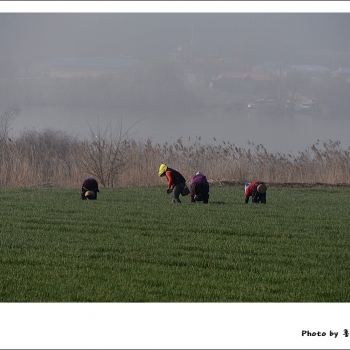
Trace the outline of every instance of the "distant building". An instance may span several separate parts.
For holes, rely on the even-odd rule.
[[[281,62],[270,61],[263,63],[261,66],[261,68],[263,72],[267,72],[270,76],[279,77],[281,74],[282,76],[283,68],[283,63]]]
[[[331,72],[331,69],[322,66],[314,65],[289,65],[285,70],[286,75],[289,76],[299,76],[307,78],[324,78],[329,76]]]
[[[208,54],[200,54],[194,51],[191,47],[187,48],[184,48],[180,46],[175,50],[167,53],[168,58],[169,62],[173,62],[187,64],[202,64],[223,65],[223,59],[221,56],[214,53]]]
[[[49,64],[49,77],[54,78],[66,78],[89,77],[107,77],[131,79],[134,66],[140,61],[138,59],[128,58],[106,58],[102,57],[98,58],[62,57],[55,57]]]
[[[336,70],[339,67],[349,67],[350,63],[350,51],[347,49],[343,49],[339,50],[298,50],[293,58],[293,62],[297,64],[303,63],[304,64],[314,64],[331,68],[332,70]]]
[[[193,50],[190,48],[184,48],[180,46],[176,48],[177,49],[168,53],[167,54],[169,62],[184,63],[193,63]]]
[[[201,69],[196,65],[192,64],[181,64],[178,68],[179,73],[185,85],[190,86],[204,86],[205,84],[205,75]]]
[[[238,91],[242,91],[251,90],[262,88],[269,88],[274,86],[276,79],[272,78],[267,72],[223,72],[213,77],[213,87],[220,90]]]
[[[332,72],[332,77],[338,77],[343,79],[349,81],[350,77],[350,67],[342,67],[337,70]]]

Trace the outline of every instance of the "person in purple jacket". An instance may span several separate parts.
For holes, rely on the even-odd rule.
[[[83,183],[82,186],[81,199],[84,200],[88,199],[91,200],[96,200],[97,198],[97,192],[99,192],[98,186],[98,182],[93,178],[86,178]]]
[[[209,199],[209,184],[205,175],[204,176],[201,172],[197,172],[195,176],[191,178],[190,185],[190,203],[194,203],[198,201],[203,201],[203,203],[207,204]]]

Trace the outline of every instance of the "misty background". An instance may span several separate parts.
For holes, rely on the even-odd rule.
[[[147,60],[158,58],[180,46],[190,46],[192,39],[197,53],[210,54],[210,50],[226,58],[232,56],[237,48],[245,42],[251,46],[252,61],[275,61],[286,59],[298,50],[350,50],[350,28],[349,13],[0,13],[1,44],[6,50],[1,51],[1,58],[21,63],[46,65],[54,56],[113,57],[124,55]]]
[[[350,13],[48,13],[0,13],[0,89],[0,113],[10,105],[15,105],[22,110],[12,125],[13,138],[24,129],[55,128],[84,137],[97,122],[107,123],[122,119],[124,128],[130,128],[130,135],[134,138],[162,143],[175,141],[180,138],[193,140],[199,137],[205,142],[229,141],[244,147],[250,141],[263,144],[269,151],[295,152],[306,149],[317,140],[340,140],[343,147],[349,147],[350,115],[350,83],[345,80],[334,80],[331,73],[350,66]],[[59,57],[82,59],[87,58],[136,60],[129,77],[116,78],[109,76],[54,76],[52,62]],[[275,83],[268,89],[256,87],[249,90],[216,88],[213,79],[224,72],[261,72],[265,62],[279,62],[279,68],[272,73]],[[250,101],[259,98],[275,98],[282,105],[293,95],[298,106],[312,99],[318,99],[322,107],[322,113],[299,114],[287,114],[283,111],[252,111],[246,108]],[[301,78],[285,79],[282,72],[292,65],[311,65],[328,69],[330,74],[308,80]]]

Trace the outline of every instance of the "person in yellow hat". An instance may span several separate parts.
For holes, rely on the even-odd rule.
[[[245,201],[246,205],[249,201],[249,199],[250,195],[252,198],[252,203],[259,203],[266,204],[266,193],[267,187],[264,182],[260,181],[262,180],[258,180],[251,183],[246,183],[245,186]]]
[[[158,174],[161,177],[166,176],[168,183],[167,194],[173,193],[172,203],[181,203],[179,196],[182,193],[183,189],[187,187],[186,185],[186,181],[182,174],[177,171],[173,169],[168,167],[167,165],[163,163],[160,166]]]

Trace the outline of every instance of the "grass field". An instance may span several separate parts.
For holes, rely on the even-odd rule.
[[[210,204],[190,204],[189,197],[183,197],[181,205],[171,203],[171,195],[166,195],[166,185],[161,186],[102,189],[97,201],[81,201],[79,189],[1,188],[0,293],[0,302],[350,302],[350,250],[348,197],[350,189],[330,188],[268,188],[267,205],[244,204],[244,192],[242,187],[211,187]]]

